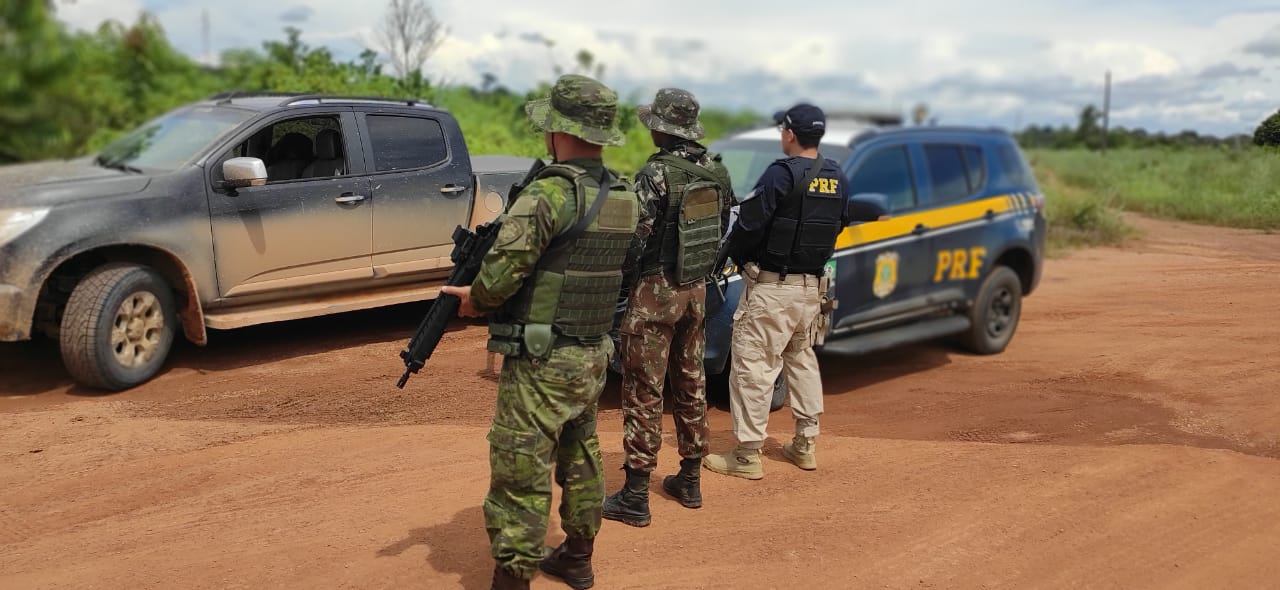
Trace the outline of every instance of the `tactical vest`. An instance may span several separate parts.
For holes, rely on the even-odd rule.
[[[622,268],[638,223],[638,201],[634,192],[622,179],[615,179],[597,215],[577,238],[569,240],[553,239],[522,287],[504,306],[506,317],[517,325],[508,337],[522,337],[530,355],[544,356],[556,334],[571,337],[593,337],[607,334],[612,327],[623,277]],[[537,179],[556,176],[573,181],[577,217],[567,226],[571,226],[586,214],[599,194],[599,181],[582,168],[560,163],[549,165],[538,174]],[[501,332],[490,328],[496,337]]]
[[[667,271],[678,285],[687,285],[704,279],[713,267],[721,237],[720,214],[723,193],[728,190],[729,181],[714,172],[669,152],[659,152],[650,157],[649,161],[664,164],[664,176],[668,194],[668,201],[664,216],[648,241],[641,265],[643,275]]]
[[[837,237],[842,230],[842,221],[847,195],[844,177],[831,161],[827,159],[809,186],[801,188],[800,198],[780,198],[761,253],[756,259],[762,269],[774,272],[821,275],[825,264],[833,253]],[[812,159],[792,158],[783,162],[791,171],[794,179],[799,182],[811,167]]]

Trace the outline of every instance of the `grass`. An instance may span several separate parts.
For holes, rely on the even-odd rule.
[[[1118,243],[1135,234],[1135,230],[1125,223],[1120,211],[1132,211],[1151,216],[1229,227],[1274,230],[1280,229],[1280,151],[1255,148],[1235,149],[1214,147],[1176,149],[1114,150],[1106,153],[1080,150],[1033,150],[1027,152],[1046,200],[1051,252],[1066,248]]]
[[[1135,232],[1122,221],[1120,211],[1130,211],[1158,217],[1229,227],[1280,230],[1280,151],[1268,149],[1245,149],[1201,148],[1176,150],[1156,149],[1113,150],[1106,153],[1077,150],[1034,150],[1027,153],[1047,199],[1050,245],[1057,248],[1118,243]]]

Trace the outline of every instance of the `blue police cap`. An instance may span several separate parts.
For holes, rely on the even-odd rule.
[[[811,104],[802,103],[796,105],[785,111],[780,111],[774,114],[774,121],[799,134],[825,133],[825,115],[821,109]]]

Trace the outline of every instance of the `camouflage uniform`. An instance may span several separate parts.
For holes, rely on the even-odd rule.
[[[589,258],[601,244],[590,230],[565,245],[552,241],[583,217],[599,190],[584,190],[568,177],[541,176],[528,185],[508,209],[493,249],[487,254],[471,290],[471,304],[479,311],[498,314],[490,320],[490,349],[506,353],[499,381],[497,406],[488,438],[490,445],[491,483],[483,508],[495,563],[495,587],[526,587],[546,555],[544,542],[550,511],[552,477],[564,490],[559,512],[566,535],[586,544],[585,567],[590,573],[590,544],[600,529],[604,482],[596,426],[597,402],[603,388],[613,345],[607,334],[622,275],[620,261],[611,292],[602,288],[604,323],[600,328],[595,314],[589,322],[562,326],[563,300],[553,293],[550,299],[555,322],[554,344],[540,357],[532,344],[513,352],[502,348],[513,341],[498,339],[499,326],[532,326],[527,321],[546,305],[546,265],[567,249]],[[565,132],[599,145],[619,145],[623,140],[612,121],[617,96],[598,82],[581,76],[564,76],[554,86],[551,98],[532,102],[525,108],[534,124],[548,132]],[[591,228],[622,220],[612,233],[622,235],[630,247],[639,207],[629,190],[620,199],[611,192]],[[552,165],[579,170],[598,180],[605,170],[599,159],[578,159]],[[574,278],[559,274],[567,299]]]
[[[653,104],[640,106],[638,116],[648,128],[666,135],[656,137],[661,147],[636,176],[636,193],[641,202],[641,220],[637,228],[637,239],[645,242],[640,278],[630,289],[628,307],[620,327],[625,466],[628,473],[628,487],[606,500],[605,517],[636,526],[648,525],[647,479],[656,466],[656,457],[661,445],[664,378],[670,376],[676,436],[681,457],[690,460],[696,477],[697,462],[707,450],[707,425],[704,368],[705,279],[727,221],[733,193],[725,167],[695,140],[705,135],[697,120],[698,105],[694,96],[680,89],[660,89]],[[685,188],[699,181],[713,182],[712,201],[702,203],[702,219],[711,218],[707,237],[694,255],[701,261],[690,266],[678,242],[672,207],[686,207]],[[686,499],[668,490],[690,508],[700,506],[702,498]]]
[[[660,448],[664,377],[670,375],[674,406],[673,411],[680,457],[700,458],[706,450],[707,425],[704,368],[705,336],[705,280],[699,280],[683,285],[676,284],[668,268],[646,272],[632,288],[621,327],[622,394],[624,409],[624,447],[627,465],[643,473],[651,473],[656,466],[656,455]],[[636,176],[636,193],[642,204],[641,221],[636,234],[647,243],[642,267],[654,266],[664,244],[649,242],[655,226],[665,215],[668,202],[667,176],[669,164],[651,160]],[[696,143],[690,141],[679,143],[666,152],[690,161],[728,179],[724,166]],[[721,208],[726,222],[732,196],[731,187],[725,186]]]

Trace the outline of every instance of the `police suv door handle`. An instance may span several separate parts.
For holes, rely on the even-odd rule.
[[[914,235],[921,235],[927,232],[931,228],[922,224],[917,224],[911,233]]]
[[[343,194],[335,199],[335,202],[342,204],[348,204],[360,202],[367,198],[363,195],[358,195],[349,192]]]
[[[440,192],[446,194],[456,193],[464,191],[468,188],[464,186],[455,185],[451,184],[446,184],[448,185],[444,185],[440,188]]]
[[[990,221],[994,219],[995,213],[992,209],[988,209],[985,213],[984,216],[986,220]]]

